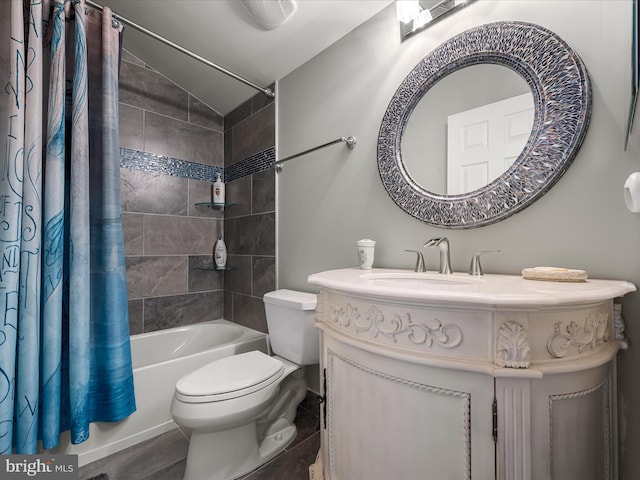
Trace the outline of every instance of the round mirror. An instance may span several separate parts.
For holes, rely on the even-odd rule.
[[[497,22],[472,29],[457,35],[435,49],[412,70],[395,93],[384,115],[378,139],[378,167],[382,182],[389,195],[404,211],[429,224],[447,228],[473,228],[500,221],[528,206],[556,183],[576,156],[586,133],[591,111],[591,89],[587,71],[577,54],[557,35],[537,25],[520,22]],[[454,109],[442,114],[439,104],[456,105]],[[463,96],[472,100],[460,110],[457,105]],[[499,136],[503,145],[493,151],[489,149]],[[507,93],[503,99],[495,94],[496,88]]]
[[[505,172],[522,152],[532,132],[534,113],[533,95],[526,81],[514,71],[501,65],[479,64],[463,68],[441,79],[422,97],[409,117],[401,141],[401,158],[408,175],[418,184],[430,192],[447,195],[467,193],[487,185]]]

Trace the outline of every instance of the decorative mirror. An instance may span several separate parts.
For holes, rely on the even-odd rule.
[[[556,34],[538,25],[520,22],[498,22],[480,26],[457,35],[436,48],[419,63],[402,82],[391,100],[383,118],[378,139],[378,166],[383,185],[395,203],[412,216],[430,225],[454,229],[474,228],[500,221],[525,208],[545,193],[559,180],[575,157],[586,134],[591,112],[591,87],[587,71],[578,55]],[[464,92],[471,92],[472,105],[458,106],[458,98]],[[456,108],[446,114],[437,116],[437,103],[445,103]],[[453,87],[454,96],[448,90],[448,83]],[[479,80],[483,78],[489,79],[484,86]]]

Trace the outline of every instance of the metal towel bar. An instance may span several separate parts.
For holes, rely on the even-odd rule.
[[[356,137],[350,136],[348,137],[343,137],[309,149],[287,157],[283,159],[279,160],[275,162],[276,169],[279,171],[282,169],[282,163],[296,158],[307,154],[326,147],[339,143],[344,142],[350,150],[356,147],[357,142]]]

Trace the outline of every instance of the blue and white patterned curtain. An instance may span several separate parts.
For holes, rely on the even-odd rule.
[[[84,6],[84,0],[11,0],[11,80],[4,90],[9,104],[7,148],[0,160],[0,412],[0,453],[35,453],[40,438],[44,449],[56,447],[60,431],[70,430],[73,444],[87,440],[91,421],[119,421],[135,411],[129,333],[119,178],[118,84],[121,26],[113,22],[108,8],[102,13]]]

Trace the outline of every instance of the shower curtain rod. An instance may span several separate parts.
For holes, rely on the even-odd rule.
[[[356,137],[350,136],[348,137],[342,137],[337,139],[315,147],[309,149],[277,161],[274,164],[279,172],[282,167],[282,163],[307,154],[334,144],[342,142],[346,143],[349,149],[355,149],[357,142]]]
[[[267,96],[271,98],[275,98],[275,93],[269,88],[262,87],[230,71],[171,41],[126,18],[112,12],[113,18],[169,46],[206,65],[257,90],[261,91]],[[102,5],[97,4],[91,0],[85,0],[85,3],[102,11],[104,9]]]

